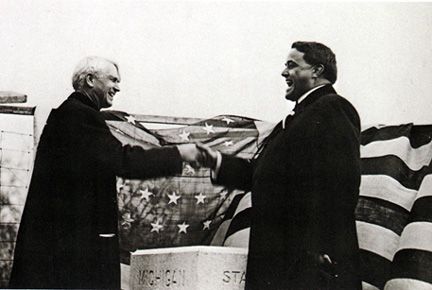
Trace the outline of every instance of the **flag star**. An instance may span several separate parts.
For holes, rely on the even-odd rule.
[[[206,121],[205,126],[206,127],[202,129],[205,130],[207,133],[208,136],[210,133],[215,133],[215,131],[213,129],[213,125],[208,125]]]
[[[233,141],[225,141],[224,143],[225,147],[232,146],[234,145]]]
[[[204,222],[203,223],[204,227],[203,225],[203,230],[208,229],[210,230],[210,227],[211,221],[209,220]]]
[[[177,204],[177,201],[180,197],[180,195],[176,195],[176,194],[175,190],[172,195],[167,194],[169,195],[168,196],[170,200],[168,203],[168,204],[173,203]]]
[[[136,120],[135,119],[133,116],[130,115],[125,117],[127,120],[127,122],[135,125],[136,124]]]
[[[221,199],[226,199],[227,197],[228,191],[226,190],[224,190],[220,192],[220,195]]]
[[[227,123],[228,126],[231,122],[235,122],[235,121],[226,117],[225,117],[221,120],[224,121]]]
[[[178,224],[179,230],[178,234],[179,233],[183,232],[186,233],[187,233],[187,228],[190,226],[184,222],[182,224]]]
[[[195,197],[197,200],[197,204],[202,203],[204,203],[204,199],[207,197],[201,193],[200,194],[195,196]]]
[[[131,218],[131,213],[125,213],[124,215],[123,213],[123,218],[124,220],[122,224],[123,226],[125,225],[129,225],[133,222],[136,221]]]
[[[152,195],[154,194],[147,189],[149,188],[144,189],[146,190],[140,190],[141,195],[141,199],[146,199],[146,201],[149,201],[151,195]]]
[[[186,171],[186,174],[195,174],[195,170],[191,165],[187,164],[185,167]]]
[[[159,224],[159,220],[158,219],[156,223],[151,223],[152,228],[151,231],[151,232],[155,232],[154,231],[158,233],[159,233],[160,229],[163,228],[163,225]]]
[[[190,141],[189,138],[190,133],[189,132],[185,132],[184,129],[182,134],[179,134],[179,135],[181,139],[181,141]]]

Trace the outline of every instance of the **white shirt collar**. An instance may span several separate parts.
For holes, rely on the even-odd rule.
[[[305,93],[297,100],[296,105],[297,105],[301,102],[308,96],[313,92],[322,87],[326,85],[327,84],[323,84],[313,88]],[[285,123],[286,119],[285,117],[282,121],[282,128],[285,129]],[[287,115],[294,115],[294,111],[293,110]]]
[[[326,85],[327,84],[323,84],[321,85],[320,85],[316,87],[313,88],[304,94],[298,99],[297,104],[298,104],[302,101],[309,95],[316,90]]]

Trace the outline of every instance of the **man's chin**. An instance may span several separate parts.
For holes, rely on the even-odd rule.
[[[100,108],[108,108],[112,106],[113,105],[112,101],[111,103],[106,102],[100,106],[102,107]]]
[[[294,95],[292,94],[286,94],[285,97],[286,100],[295,102],[296,101]]]

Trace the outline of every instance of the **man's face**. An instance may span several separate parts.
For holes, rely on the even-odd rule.
[[[296,101],[305,93],[312,88],[312,72],[313,66],[307,63],[303,58],[304,53],[300,52],[294,48],[289,52],[286,64],[286,68],[283,70],[282,75],[286,80],[288,86],[285,97],[287,100]]]
[[[118,72],[116,68],[113,64],[109,63],[105,69],[95,75],[94,84],[93,90],[98,98],[101,108],[107,108],[112,106],[114,97],[115,94],[120,91],[119,85],[120,79]]]

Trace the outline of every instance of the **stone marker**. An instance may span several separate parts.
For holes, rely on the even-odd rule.
[[[248,249],[241,248],[203,246],[192,246],[188,247],[166,248],[157,249],[138,250],[131,254],[130,283],[130,289],[136,290],[159,289],[212,290],[243,290],[245,285],[245,276],[247,256]]]

